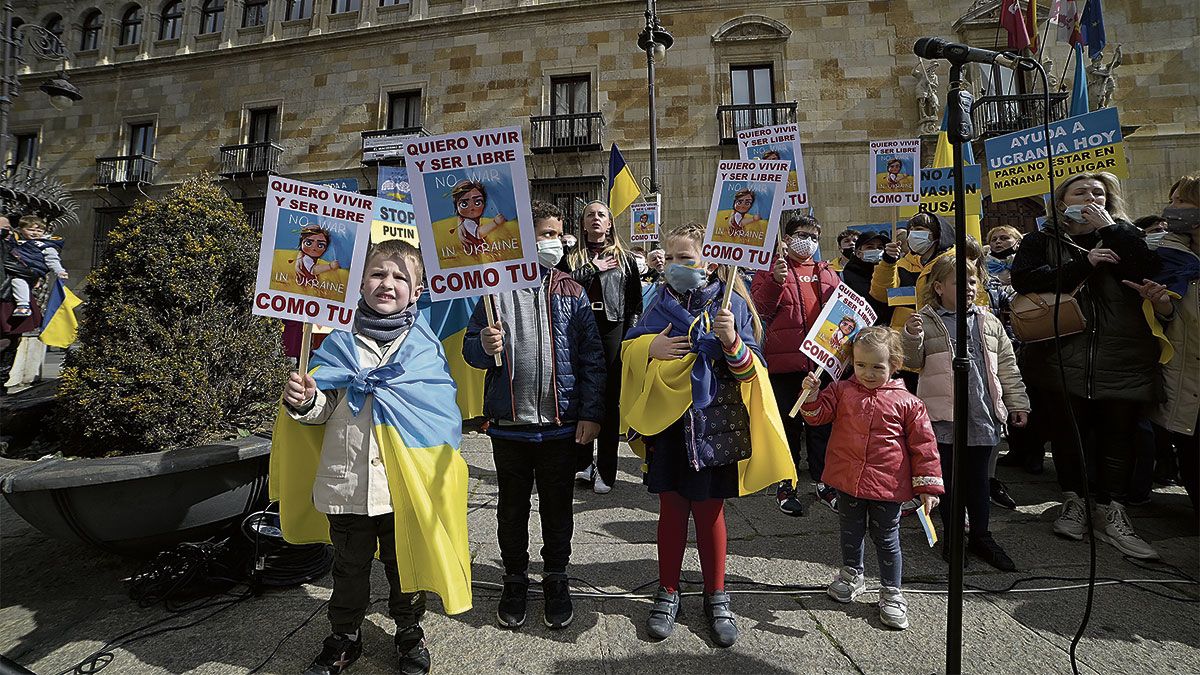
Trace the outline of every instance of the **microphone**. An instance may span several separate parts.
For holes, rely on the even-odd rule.
[[[971,63],[996,64],[1007,68],[1016,69],[1026,59],[1010,52],[1000,52],[972,47],[962,44],[949,42],[944,39],[936,37],[922,37],[916,41],[913,51],[919,57],[929,59],[945,59],[958,64]]]

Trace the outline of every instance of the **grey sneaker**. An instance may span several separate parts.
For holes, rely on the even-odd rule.
[[[653,605],[647,620],[647,632],[653,639],[664,640],[672,634],[680,608],[680,597],[678,591],[667,591],[664,587],[660,586],[655,596]]]
[[[849,603],[866,591],[864,575],[847,566],[842,566],[827,588],[827,594],[836,601],[844,603]]]
[[[878,607],[881,622],[886,626],[894,629],[901,630],[908,628],[909,624],[907,616],[907,604],[899,588],[891,587],[881,587]]]
[[[1073,492],[1063,492],[1064,500],[1060,514],[1053,524],[1053,531],[1060,536],[1075,540],[1082,540],[1086,529],[1086,514],[1084,500]]]
[[[714,642],[718,647],[725,648],[732,646],[735,642],[739,633],[735,620],[735,616],[729,608],[730,596],[721,590],[705,597],[704,604],[704,610],[710,625],[710,634]]]
[[[1137,535],[1123,506],[1115,501],[1108,505],[1097,505],[1094,517],[1095,534],[1099,539],[1108,543],[1124,554],[1134,558],[1153,560],[1159,558],[1159,554],[1147,542]]]

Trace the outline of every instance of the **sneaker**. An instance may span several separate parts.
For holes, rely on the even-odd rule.
[[[901,504],[901,516],[904,517],[910,516],[917,512],[920,508],[922,503],[919,497],[915,497]]]
[[[1082,540],[1086,529],[1085,501],[1073,492],[1063,492],[1064,500],[1060,514],[1053,523],[1053,531],[1063,537],[1075,540]]]
[[[894,629],[901,630],[908,628],[909,624],[907,616],[907,604],[899,588],[885,586],[880,589],[880,596],[878,604],[880,620],[886,626]]]
[[[1011,510],[1015,510],[1017,505],[1015,501],[1008,492],[1004,483],[996,478],[990,478],[990,498],[993,503],[1003,508]]]
[[[544,601],[544,624],[553,631],[568,627],[573,619],[573,607],[567,575],[559,573],[546,574],[542,582]]]
[[[595,473],[595,467],[594,464],[588,466],[585,470],[577,472],[575,475],[575,482],[586,485],[591,485],[594,479]]]
[[[804,509],[802,503],[797,499],[796,494],[789,481],[785,481],[780,483],[777,489],[776,498],[780,511],[790,516],[796,517],[804,515]]]
[[[653,605],[647,620],[647,631],[652,639],[661,640],[665,639],[672,634],[677,617],[680,611],[680,596],[678,591],[669,591],[664,587],[660,586],[655,596]]]
[[[303,675],[337,675],[346,671],[360,656],[362,652],[361,633],[357,631],[354,636],[344,633],[333,633],[324,640],[322,650]]]
[[[704,602],[704,610],[709,622],[710,634],[715,644],[722,648],[728,648],[734,644],[738,636],[738,630],[735,616],[729,608],[730,598],[728,594],[723,591],[719,591],[706,596]]]
[[[523,575],[505,575],[502,594],[497,610],[497,618],[499,625],[505,628],[515,629],[520,627],[525,623],[527,612],[527,595],[529,583],[528,578]]]
[[[816,494],[820,501],[830,508],[833,512],[837,513],[837,491],[836,489],[826,485],[822,482],[816,483]]]
[[[838,602],[845,603],[850,603],[866,590],[864,575],[847,566],[842,566],[827,588],[827,595]]]
[[[603,495],[611,492],[612,488],[597,472],[594,479],[593,488],[594,493]]]
[[[30,317],[32,312],[29,304],[19,304],[11,311],[11,316],[16,317]]]
[[[986,532],[980,535],[971,537],[968,544],[968,550],[990,565],[1000,570],[1008,572],[1016,571],[1015,564],[1003,549],[995,541],[990,532]]]
[[[1117,548],[1120,552],[1133,558],[1146,559],[1159,559],[1159,554],[1148,543],[1136,534],[1123,506],[1115,501],[1108,505],[1097,505],[1095,515],[1095,533],[1098,538]]]
[[[395,639],[396,648],[399,659],[400,672],[404,675],[423,675],[429,673],[431,668],[431,657],[426,645],[422,628],[417,625],[396,634]]]

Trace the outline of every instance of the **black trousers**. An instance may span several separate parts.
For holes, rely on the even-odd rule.
[[[1062,490],[1082,494],[1085,480],[1090,487],[1093,500],[1101,504],[1109,504],[1115,496],[1119,497],[1126,494],[1134,466],[1138,420],[1143,414],[1142,406],[1135,402],[1123,401],[1094,400],[1054,393],[1051,410],[1066,412],[1066,405],[1071,405],[1082,443],[1082,453],[1087,462],[1086,469],[1080,462],[1080,456],[1071,426],[1064,415],[1060,415],[1058,423],[1052,425],[1052,451],[1059,485]]]
[[[952,443],[938,443],[945,494],[940,503],[939,510],[944,531],[948,534],[952,523],[951,495],[953,490],[961,490],[962,499],[969,517],[970,532],[973,539],[989,532],[990,506],[990,493],[989,472],[990,458],[994,448],[990,446],[968,446],[965,450],[962,470],[963,480],[962,485],[955,485],[952,479],[954,462],[958,460],[954,455]]]
[[[335,553],[332,570],[334,586],[328,612],[333,632],[354,633],[362,623],[370,601],[370,577],[372,564],[377,548],[390,588],[388,605],[390,617],[397,623],[397,635],[417,626],[425,611],[426,599],[424,592],[402,593],[397,569],[394,532],[394,517],[391,513],[375,517],[359,514],[329,514],[330,534]]]
[[[536,484],[543,540],[541,555],[546,573],[565,573],[571,553],[571,538],[573,534],[573,502],[576,444],[572,436],[564,439],[532,443],[496,438],[491,439],[498,486],[498,540],[506,574],[523,575],[527,570],[530,557],[528,550],[529,541],[528,524],[531,508],[531,491]]]
[[[783,422],[792,460],[799,474],[801,447],[805,447],[810,478],[820,483],[825,463],[826,451],[832,428],[832,424],[816,426],[805,423],[800,414],[793,418],[788,415],[801,391],[806,373],[770,373],[769,378]],[[831,380],[826,373],[822,378],[823,386],[828,385]]]
[[[1189,435],[1173,432],[1170,435],[1175,448],[1182,485],[1184,486],[1191,501],[1195,513],[1200,513],[1200,506],[1198,506],[1198,484],[1200,484],[1200,437],[1200,415],[1193,428],[1198,430]]]
[[[605,412],[600,431],[595,443],[595,463],[597,471],[606,484],[610,486],[615,484],[618,462],[620,409],[619,405],[621,382],[621,345],[627,329],[624,321],[610,322],[599,314],[595,314],[602,344],[607,372],[604,395]],[[593,463],[593,444],[577,445],[576,471],[583,471]]]

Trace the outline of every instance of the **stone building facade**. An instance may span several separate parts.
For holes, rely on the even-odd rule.
[[[72,55],[67,73],[86,98],[64,112],[48,107],[36,88],[53,66],[34,62],[23,68],[24,94],[16,100],[10,126],[18,141],[37,142],[32,160],[70,188],[81,208],[80,224],[67,229],[64,259],[74,276],[88,270],[102,251],[104,232],[134,200],[159,194],[198,171],[219,172],[228,191],[251,211],[261,208],[264,168],[305,180],[354,178],[364,192],[375,189],[376,168],[363,164],[364,133],[390,128],[432,134],[518,124],[527,138],[529,172],[535,195],[563,202],[601,195],[610,143],[617,143],[637,177],[649,173],[646,56],[636,45],[646,3],[631,0],[15,0],[15,15],[60,32]],[[867,207],[867,140],[917,136],[919,114],[911,44],[921,35],[938,35],[992,49],[1002,40],[993,2],[902,0],[659,0],[657,14],[676,42],[657,66],[658,172],[668,224],[705,218],[718,159],[736,157],[732,128],[757,121],[797,121],[801,127],[812,206],[827,227],[823,249],[833,252],[833,235],[845,224],[888,221],[890,210]],[[1133,214],[1157,210],[1175,176],[1200,168],[1199,11],[1192,0],[1130,0],[1105,7],[1111,42],[1125,45],[1115,102],[1127,131],[1132,177],[1126,184]],[[1067,48],[1058,45],[1050,53],[1062,69]],[[946,88],[946,65],[938,64],[941,96]],[[154,161],[111,160],[141,154]]]

